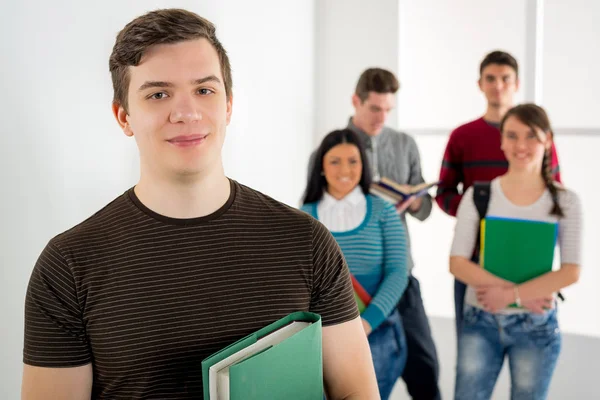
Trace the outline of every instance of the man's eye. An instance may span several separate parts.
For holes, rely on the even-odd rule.
[[[203,88],[198,90],[198,93],[202,95],[206,95],[214,93],[212,90],[205,88]]]
[[[162,92],[157,92],[159,93],[155,93],[148,97],[150,98],[148,99],[159,100],[167,97],[166,93]]]

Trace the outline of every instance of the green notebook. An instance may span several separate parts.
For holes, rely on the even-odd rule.
[[[322,339],[321,316],[307,312],[294,312],[221,350],[202,361],[202,371],[204,398],[208,400],[276,399],[323,400]]]
[[[554,250],[557,242],[558,224],[546,222],[492,217],[486,217],[481,222],[480,264],[484,269],[501,278],[519,284],[539,276],[552,270],[554,255]]]

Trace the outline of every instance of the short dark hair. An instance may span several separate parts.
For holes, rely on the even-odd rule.
[[[322,174],[323,170],[323,159],[325,155],[329,150],[337,145],[345,143],[353,144],[357,146],[361,158],[362,166],[361,178],[359,184],[364,194],[368,194],[371,183],[371,175],[364,146],[359,137],[354,132],[349,129],[344,129],[331,132],[324,138],[315,153],[312,167],[309,173],[309,177],[303,198],[303,204],[311,203],[321,200],[327,187],[326,177]]]
[[[203,38],[209,41],[218,54],[227,98],[230,99],[232,95],[232,80],[230,63],[226,52],[216,35],[216,28],[211,22],[190,11],[179,9],[162,9],[149,12],[132,20],[118,34],[109,61],[109,66],[114,90],[113,103],[121,105],[127,110],[128,103],[127,99],[130,80],[129,66],[137,66],[145,53],[151,46],[162,44],[173,44],[185,41]]]
[[[374,92],[382,94],[389,93],[395,94],[399,88],[399,82],[393,73],[387,70],[380,68],[369,68],[362,73],[357,83],[355,93],[360,99],[362,103],[368,98],[369,92]]]
[[[514,70],[517,77],[518,77],[519,73],[518,63],[514,57],[510,54],[504,51],[496,50],[486,55],[482,61],[480,65],[480,77],[482,74],[484,69],[491,64],[506,65],[510,67]]]

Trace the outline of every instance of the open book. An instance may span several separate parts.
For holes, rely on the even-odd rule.
[[[386,177],[382,177],[380,181],[372,183],[370,189],[370,193],[375,195],[395,205],[397,211],[401,212],[405,211],[411,203],[411,199],[414,197],[418,198],[426,195],[431,188],[439,184],[439,181],[419,184],[411,187],[410,191],[406,191],[403,186]]]
[[[319,315],[306,312],[297,312],[289,315],[225,348],[202,361],[203,382],[205,398],[209,400],[223,400],[277,398],[322,399],[321,319]]]

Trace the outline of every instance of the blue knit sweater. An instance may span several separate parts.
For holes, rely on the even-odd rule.
[[[367,195],[367,210],[365,218],[361,224],[353,230],[342,232],[331,232],[338,243],[348,264],[350,271],[364,288],[371,295],[372,300],[361,316],[375,329],[391,314],[407,285],[407,247],[406,230],[393,206],[378,197]],[[304,204],[301,209],[318,219],[317,210],[317,202]]]

